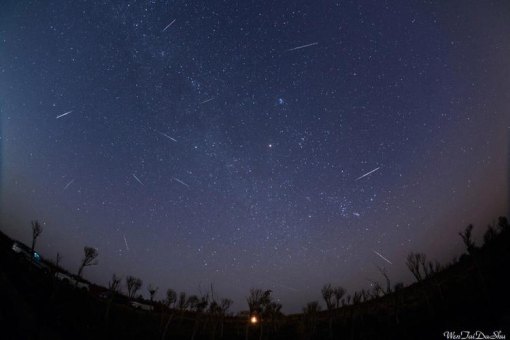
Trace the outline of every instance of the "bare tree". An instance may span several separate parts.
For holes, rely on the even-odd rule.
[[[232,300],[227,298],[222,298],[220,302],[220,306],[223,314],[226,315],[231,306],[232,306],[233,302]]]
[[[343,287],[339,286],[333,288],[333,294],[335,301],[335,308],[339,308],[340,306],[340,302],[346,293],[346,291]]]
[[[497,235],[497,230],[493,227],[495,226],[488,225],[488,227],[485,233],[484,234],[484,245],[486,245],[490,243],[494,240]]]
[[[177,296],[176,292],[172,289],[167,289],[165,301],[165,305],[169,308],[170,308],[176,305],[175,304],[177,300]]]
[[[121,278],[116,276],[117,275],[113,274],[111,279],[108,284],[108,289],[109,287],[110,294],[107,301],[107,305],[104,318],[107,323],[109,319],[110,308],[111,310],[111,305],[114,299],[116,293],[117,294],[120,290],[120,288]]]
[[[83,269],[88,266],[97,265],[98,261],[96,259],[99,255],[96,248],[85,246],[84,249],[84,257],[81,262],[78,272],[78,276],[82,277],[81,276]]]
[[[213,284],[211,284],[210,290],[210,294],[211,300],[209,304],[208,311],[208,316],[212,323],[211,332],[211,340],[215,338],[218,325],[220,326],[220,338],[223,338],[224,328],[224,321],[228,310],[231,306],[233,302],[231,299],[223,298],[218,302],[215,297]]]
[[[476,247],[474,242],[472,239],[472,233],[473,225],[469,224],[465,229],[463,232],[458,232],[461,237],[464,243],[469,254],[472,254]]]
[[[321,311],[321,307],[317,301],[315,301],[307,303],[306,307],[303,308],[303,313],[306,314],[315,314]]]
[[[248,297],[247,296],[247,301],[250,311],[250,315],[255,316],[262,318],[265,314],[266,309],[272,301],[271,295],[272,291],[268,290],[264,291],[260,289],[254,289],[252,288]],[[259,328],[260,332],[259,338],[262,339],[263,335],[263,323],[259,321]],[[247,323],[246,334],[246,338],[248,338],[248,325]]]
[[[427,265],[423,264],[423,271],[426,279],[427,278],[431,277],[435,274],[442,270],[442,268],[439,262],[437,260],[435,261],[428,261]]]
[[[407,257],[406,265],[413,275],[418,282],[423,280],[423,276],[421,271],[421,267],[425,264],[426,258],[425,254],[419,253],[415,253],[411,252]]]
[[[250,313],[251,314],[259,314],[261,313],[262,305],[261,307],[263,293],[262,289],[254,289],[252,288],[248,297],[247,296],[247,301]]]
[[[220,338],[223,338],[224,323],[224,319],[227,314],[228,310],[229,310],[233,303],[232,299],[224,298],[220,300],[220,316],[221,314],[220,323]]]
[[[317,301],[315,301],[307,303],[306,307],[303,308],[303,314],[305,326],[308,334],[308,338],[314,338],[315,336],[318,314],[321,310],[321,307]]]
[[[59,252],[57,252],[56,257],[56,261],[55,263],[57,268],[59,268],[60,262],[62,258],[62,257]]]
[[[178,303],[177,302],[178,308],[181,312],[182,311],[186,310],[189,304],[188,301],[190,300],[188,300],[185,292],[181,292],[179,296]]]
[[[126,279],[126,283],[128,292],[128,296],[129,298],[133,298],[143,285],[143,281],[139,278],[132,276],[127,276]]]
[[[384,278],[386,283],[386,288],[384,292],[384,294],[389,294],[392,292],[391,287],[391,282],[386,270],[386,268],[377,266],[377,268],[381,274]]]
[[[191,338],[191,340],[194,340],[198,331],[203,312],[205,311],[209,303],[209,297],[208,293],[203,295],[195,298],[197,299],[192,302],[192,309],[195,313],[195,318],[193,330]]]
[[[121,278],[116,276],[116,274],[113,274],[112,277],[113,278],[109,281],[108,286],[109,290],[113,293],[117,293],[121,290],[120,289]]]
[[[384,291],[379,282],[374,280],[368,279],[367,279],[370,283],[371,289],[372,287],[371,291],[368,291],[367,289],[367,298],[376,298],[384,295]],[[362,293],[364,292],[362,289]]]
[[[147,289],[149,293],[151,303],[152,302],[154,297],[157,292],[159,288],[157,287],[155,287],[151,284],[149,284],[147,288]]]
[[[40,223],[36,220],[32,221],[31,220],[32,228],[32,239],[31,254],[35,253],[34,252],[36,241],[38,237],[39,237],[43,230],[43,229]]]
[[[195,309],[197,304],[199,303],[199,299],[197,295],[190,295],[187,300],[187,304],[186,302],[187,307],[191,310],[193,310]]]
[[[369,300],[370,299],[370,295],[368,290],[365,290],[364,288],[362,289],[361,290],[361,294],[362,302],[365,302]]]
[[[174,290],[169,288],[166,293],[166,297],[164,303],[168,308],[175,307],[175,306],[177,299],[177,294]],[[163,330],[161,339],[165,339],[168,329],[170,323],[175,313],[173,312],[169,314]],[[164,319],[163,320],[164,314],[164,312],[162,315],[162,322]]]
[[[260,316],[262,313],[265,306],[271,302],[271,297],[270,295],[273,291],[269,290],[264,291],[260,289],[254,289],[252,288],[248,297],[247,296],[247,301],[249,308],[251,314],[256,314]]]
[[[333,300],[334,296],[334,290],[331,285],[332,284],[327,284],[322,287],[321,292],[323,298],[326,304],[326,306],[328,310],[328,321],[329,337],[333,339],[332,326],[332,322],[333,320],[332,315],[332,311],[335,306],[335,304]]]
[[[352,304],[355,305],[356,305],[362,302],[362,296],[361,292],[356,291],[355,293],[354,291],[354,294],[352,298]]]
[[[274,335],[276,335],[280,327],[280,323],[281,319],[283,316],[282,311],[281,313],[282,306],[281,304],[270,300],[266,305],[264,309],[263,314],[264,319],[268,321],[271,325],[272,329],[271,330]]]
[[[321,292],[323,298],[326,304],[327,309],[330,310],[334,308],[334,304],[333,300],[334,294],[334,290],[331,285],[332,284],[327,284],[322,287]]]

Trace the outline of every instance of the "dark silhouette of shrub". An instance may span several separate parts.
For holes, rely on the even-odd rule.
[[[81,262],[80,265],[78,272],[78,276],[81,277],[82,272],[84,268],[88,266],[97,265],[98,261],[96,259],[99,255],[96,249],[91,247],[85,246],[84,249],[84,257]]]
[[[35,247],[37,238],[39,237],[43,230],[42,226],[40,224],[37,220],[35,220],[31,222],[32,226],[32,237],[31,254],[35,253],[34,252]]]
[[[133,298],[143,285],[143,281],[139,278],[132,276],[127,276],[126,279],[126,284],[129,298]]]

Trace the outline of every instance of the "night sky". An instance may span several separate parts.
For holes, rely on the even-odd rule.
[[[217,295],[234,299],[233,310],[248,309],[245,299],[250,288],[272,289],[286,312],[296,312],[310,300],[320,300],[320,286],[329,282],[353,290],[369,287],[369,279],[382,280],[376,266],[386,267],[393,282],[412,282],[404,260],[409,251],[419,251],[445,264],[464,250],[458,232],[473,222],[478,243],[489,221],[508,212],[508,137],[510,130],[510,2],[502,1],[178,1],[3,1],[0,5],[1,214],[3,232],[30,245],[31,237],[30,221],[37,218],[45,227],[36,247],[43,256],[53,259],[60,251],[64,267],[76,273],[85,245],[99,248],[99,266],[85,268],[84,278],[106,285],[112,274],[136,276],[159,287],[158,299],[169,288],[195,295],[213,282]]]

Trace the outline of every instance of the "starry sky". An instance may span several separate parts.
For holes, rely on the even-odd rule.
[[[393,281],[412,282],[404,260],[409,251],[419,251],[444,263],[463,251],[458,231],[473,222],[478,243],[487,224],[497,216],[508,214],[508,157],[510,122],[510,3],[506,1],[221,1],[2,1],[0,5],[1,212],[3,232],[28,244],[31,239],[30,221],[37,218],[45,227],[36,247],[44,257],[53,258],[60,252],[63,266],[76,273],[84,245],[98,247],[100,265],[84,269],[84,278],[106,285],[112,273],[138,276],[160,288],[159,299],[168,288],[195,294],[213,284],[218,295],[234,299],[233,310],[247,309],[245,299],[251,287],[270,289],[287,312],[296,312],[310,300],[320,300],[320,287],[325,283],[341,284],[349,291],[368,287],[369,279],[382,280],[376,266],[385,267]]]

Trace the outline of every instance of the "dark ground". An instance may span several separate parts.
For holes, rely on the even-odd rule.
[[[502,231],[492,240],[429,278],[398,291],[366,302],[346,306],[331,312],[323,311],[314,316],[296,315],[282,316],[263,322],[262,337],[260,325],[247,327],[247,319],[239,317],[227,317],[223,319],[205,314],[198,314],[167,309],[157,304],[154,312],[136,310],[127,304],[126,298],[118,297],[113,301],[106,317],[109,300],[100,298],[98,294],[106,289],[99,287],[92,287],[90,292],[77,289],[54,278],[51,270],[45,272],[11,249],[13,241],[0,232],[0,339],[161,339],[166,321],[172,316],[165,339],[194,339],[213,339],[438,339],[446,339],[443,333],[447,331],[483,331],[487,336],[498,330],[510,338],[510,288],[508,281],[510,270],[510,230]]]

